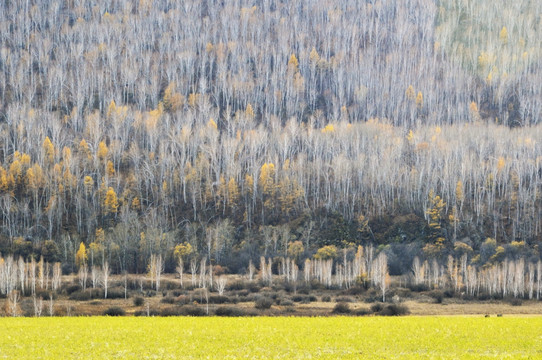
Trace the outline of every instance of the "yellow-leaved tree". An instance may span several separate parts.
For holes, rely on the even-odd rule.
[[[86,263],[87,259],[87,255],[86,248],[83,242],[81,242],[78,250],[76,253],[75,259],[76,265],[78,268]]]
[[[117,213],[118,205],[119,207],[117,195],[113,188],[109,187],[106,194],[104,202],[104,214],[107,215],[111,214],[115,215]]]
[[[336,258],[337,256],[337,250],[336,246],[332,245],[327,245],[317,250],[317,252],[314,256],[315,259],[327,260]]]
[[[183,243],[176,245],[174,250],[174,254],[177,259],[187,260],[185,259],[194,252],[193,248],[191,244],[187,242],[183,242]]]
[[[229,203],[230,208],[232,213],[234,213],[238,203],[240,195],[239,189],[237,184],[234,178],[230,176],[227,187]]]
[[[115,175],[115,170],[114,165],[112,161],[108,160],[107,162],[106,169],[106,174],[110,177],[116,176]]]
[[[176,85],[174,82],[170,82],[164,91],[163,102],[164,107],[166,111],[170,112],[174,112],[178,110],[184,104],[185,98],[179,93],[175,91]]]
[[[97,155],[100,161],[104,161],[107,157],[109,150],[107,146],[104,141],[101,141],[98,146]]]
[[[288,70],[292,72],[296,72],[298,69],[299,63],[297,57],[294,55],[296,54],[291,54],[291,55],[288,62]]]
[[[299,241],[294,241],[290,243],[289,243],[287,252],[288,256],[292,258],[297,262],[305,250],[302,242],[298,240]]]
[[[92,158],[90,148],[88,144],[85,139],[82,139],[79,144],[78,149],[79,154],[81,154],[84,160],[85,159],[89,160]]]
[[[44,141],[42,145],[46,161],[49,163],[53,163],[55,153],[55,149],[53,144],[48,136],[47,136]]]
[[[443,232],[442,228],[446,226],[448,221],[452,218],[446,216],[446,204],[441,197],[437,195],[431,190],[429,194],[429,208],[426,212],[429,218],[429,231],[428,238],[431,242],[424,247],[424,252],[431,256],[438,256],[445,246],[446,239],[443,236]]]
[[[92,177],[90,176],[85,176],[83,181],[86,194],[89,196],[94,186],[94,181]]]
[[[421,91],[419,91],[416,97],[416,105],[419,109],[423,108],[423,95]]]
[[[174,255],[177,260],[177,266],[176,270],[181,282],[181,287],[183,286],[183,282],[184,264],[187,259],[194,251],[194,250],[191,244],[187,242],[183,242],[183,243],[176,245],[174,251]]]

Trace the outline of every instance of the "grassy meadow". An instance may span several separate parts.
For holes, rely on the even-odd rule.
[[[542,358],[542,317],[421,317],[413,316],[396,318],[368,317],[299,318],[287,317],[263,318],[200,318],[180,317],[158,318],[89,318],[83,317],[67,318],[4,318],[0,327],[0,359],[172,359],[187,358],[236,359],[240,358],[329,359],[531,359]]]

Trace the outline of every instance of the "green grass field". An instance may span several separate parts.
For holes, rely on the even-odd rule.
[[[82,318],[5,318],[0,320],[0,358],[13,359],[170,359],[193,358],[228,359],[246,358],[321,359],[459,359],[528,359],[542,359],[542,317],[491,318],[475,317],[413,317],[395,318],[372,317],[368,318],[341,317],[325,318],[173,318],[110,318],[98,317]]]

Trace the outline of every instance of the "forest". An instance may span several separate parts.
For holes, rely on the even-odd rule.
[[[412,276],[415,283],[436,280],[447,270],[475,283],[485,275],[512,274],[502,291],[523,293],[524,284],[540,287],[540,242],[542,238],[542,112],[541,2],[531,1],[405,0],[284,1],[276,0],[197,1],[147,0],[11,0],[0,3],[0,249],[4,276],[8,262],[55,264],[55,276],[106,266],[108,273],[130,273],[194,271],[210,265],[236,275],[254,272],[292,275],[295,267],[325,283],[324,266],[344,283],[369,271],[377,287],[386,282],[384,274]]]

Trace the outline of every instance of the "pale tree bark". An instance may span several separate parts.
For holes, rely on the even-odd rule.
[[[109,282],[110,272],[109,263],[106,261],[102,267],[101,276],[101,282],[104,289],[104,298],[107,298]]]

